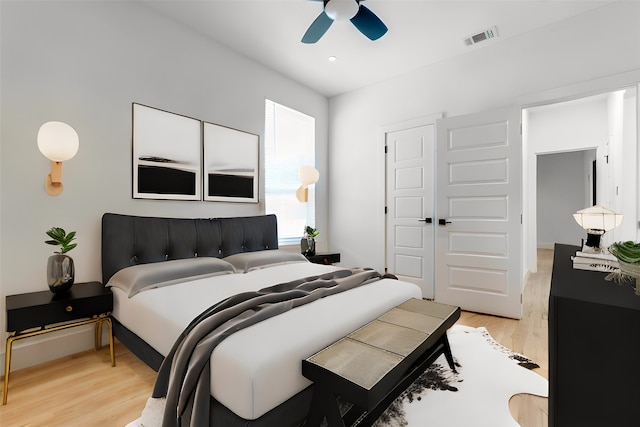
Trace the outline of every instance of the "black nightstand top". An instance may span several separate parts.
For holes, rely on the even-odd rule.
[[[6,296],[7,326],[7,332],[17,332],[36,327],[43,327],[55,323],[74,320],[81,318],[94,316],[111,312],[113,308],[113,296],[111,290],[105,287],[99,282],[75,283],[68,292],[61,294],[54,294],[50,290]]]
[[[340,262],[340,253],[317,253],[312,256],[306,256],[309,261],[313,263],[322,264],[328,265]]]

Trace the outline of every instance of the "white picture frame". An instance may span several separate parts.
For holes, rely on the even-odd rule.
[[[259,135],[203,121],[203,178],[204,200],[209,201],[258,203],[259,199]]]
[[[132,104],[132,140],[133,198],[173,200],[202,200],[202,124],[199,120],[136,103]]]

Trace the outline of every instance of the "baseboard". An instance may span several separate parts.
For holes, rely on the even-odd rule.
[[[57,359],[94,348],[94,325],[86,325],[46,334],[39,336],[14,341],[12,348],[11,365],[11,372]],[[108,327],[103,327],[103,334],[102,341],[103,345],[108,345]],[[4,352],[0,355],[0,366],[4,366],[6,355]],[[4,369],[1,370],[0,375],[4,376]]]
[[[555,243],[544,243],[538,242],[537,244],[537,248],[540,249],[554,249]]]

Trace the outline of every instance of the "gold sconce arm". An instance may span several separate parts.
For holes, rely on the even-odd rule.
[[[58,162],[52,161],[50,174],[46,177],[45,182],[45,189],[47,193],[53,196],[56,196],[62,193],[64,187],[62,181],[62,162]]]

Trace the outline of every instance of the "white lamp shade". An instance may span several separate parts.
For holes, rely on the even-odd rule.
[[[623,215],[616,213],[610,209],[599,205],[597,205],[587,208],[578,211],[573,215],[578,224],[585,230],[599,230],[608,231],[620,225],[623,219]]]
[[[299,178],[301,183],[303,187],[307,187],[316,183],[319,179],[319,171],[315,167],[309,166],[302,166],[299,170]]]
[[[328,16],[333,20],[349,20],[354,17],[357,13],[359,9],[359,4],[354,0],[330,0],[325,6],[324,12]]]
[[[74,157],[78,150],[79,144],[79,137],[75,130],[67,124],[62,122],[52,121],[44,124],[40,127],[37,138],[38,148],[43,155],[52,161],[57,162],[62,162],[70,159]]]

